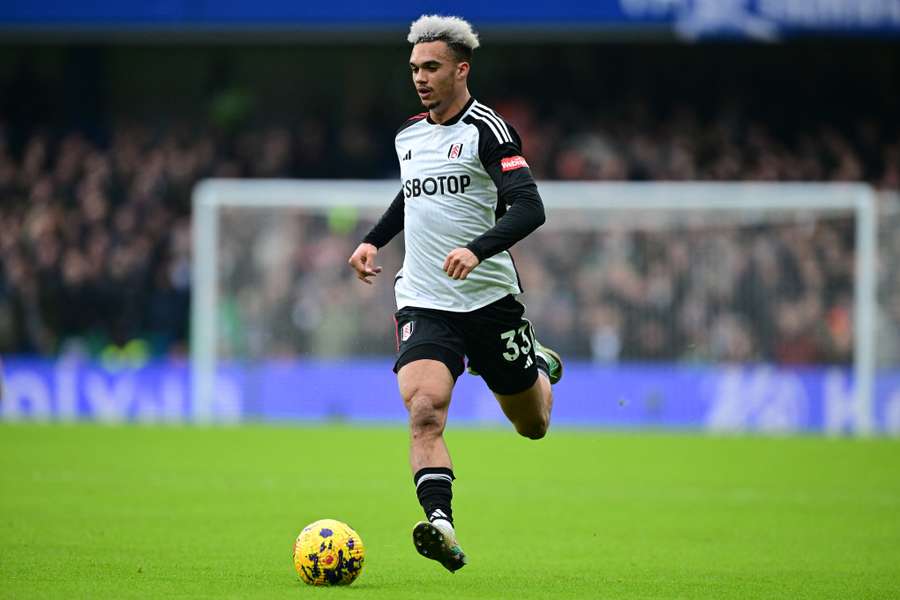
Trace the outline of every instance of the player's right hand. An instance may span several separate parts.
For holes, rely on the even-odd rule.
[[[372,283],[368,278],[373,277],[382,271],[382,267],[374,265],[375,257],[378,251],[374,245],[367,243],[361,243],[353,253],[348,261],[350,265],[356,272],[358,279],[368,284]]]

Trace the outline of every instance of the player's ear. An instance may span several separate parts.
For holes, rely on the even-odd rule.
[[[465,79],[469,72],[470,68],[470,64],[464,61],[457,64],[457,79]]]

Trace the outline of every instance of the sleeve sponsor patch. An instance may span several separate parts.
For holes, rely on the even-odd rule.
[[[502,172],[505,172],[529,166],[523,156],[512,156],[510,157],[501,158],[501,168]]]

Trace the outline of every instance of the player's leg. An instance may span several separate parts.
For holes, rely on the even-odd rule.
[[[539,344],[535,339],[533,328],[528,320],[523,317],[524,307],[511,295],[471,314],[472,327],[467,328],[467,350],[471,370],[480,374],[494,394],[505,414],[520,435],[533,439],[541,439],[549,427],[553,401],[551,385],[556,383],[562,375],[562,360],[556,352]]]
[[[532,386],[521,392],[510,394],[493,393],[504,413],[520,435],[535,440],[543,438],[549,428],[553,399],[551,386],[548,377],[539,371],[539,374]]]
[[[411,310],[404,309],[397,312],[398,346],[399,357],[395,366],[401,395],[409,414],[410,436],[410,461],[417,497],[428,520],[416,524],[412,534],[416,549],[422,555],[438,561],[449,570],[454,571],[466,564],[465,555],[458,544],[453,526],[452,499],[452,482],[454,478],[450,456],[443,435],[453,388],[456,380],[463,370],[462,339],[457,333],[451,319],[439,311]]]
[[[533,327],[530,327],[538,376],[533,385],[521,392],[509,394],[494,393],[504,413],[520,435],[533,439],[540,439],[544,437],[549,427],[553,401],[552,385],[558,382],[562,375],[562,361],[560,356],[554,351],[541,345],[534,337]]]
[[[417,497],[428,520],[417,523],[413,531],[413,541],[418,552],[428,558],[436,560],[453,573],[466,564],[466,557],[457,540],[453,524],[452,505],[452,482],[454,478],[450,456],[443,437],[453,387],[458,373],[454,375],[443,361],[432,359],[419,359],[401,366],[398,373],[400,391],[409,414],[410,434],[410,461]]]
[[[456,382],[446,365],[442,361],[431,359],[419,359],[401,366],[398,372],[398,382],[402,398],[409,414],[410,440],[410,465],[414,475],[424,468],[452,470],[452,463],[443,436],[453,387]]]

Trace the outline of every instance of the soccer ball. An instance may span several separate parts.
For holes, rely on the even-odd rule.
[[[364,545],[359,535],[345,523],[331,519],[323,519],[314,522],[305,527],[296,539],[293,550],[293,562],[299,577],[307,584],[320,586],[341,585],[350,585],[362,571],[365,555]]]

